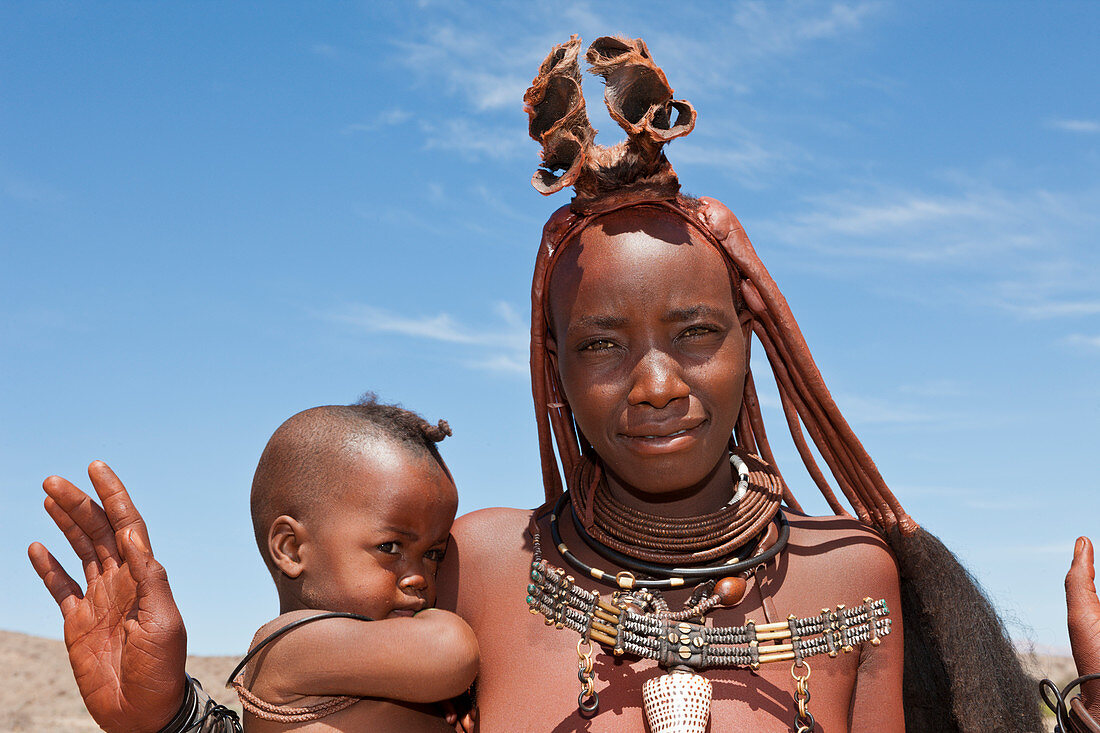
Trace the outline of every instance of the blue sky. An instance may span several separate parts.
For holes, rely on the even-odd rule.
[[[540,197],[528,184],[539,150],[527,136],[521,96],[548,48],[572,34],[643,36],[677,92],[700,112],[697,129],[667,151],[688,192],[719,197],[735,211],[787,296],[837,401],[907,509],[958,553],[1013,623],[1013,635],[1056,647],[1066,643],[1061,583],[1077,534],[1100,535],[1095,455],[1100,436],[1100,99],[1097,2],[853,2],[683,3],[531,3],[0,3],[0,485],[7,520],[0,628],[58,637],[60,616],[24,557],[27,543],[40,538],[77,569],[41,507],[41,479],[56,472],[88,485],[84,468],[95,457],[113,464],[144,511],[198,653],[239,653],[258,626],[277,613],[275,594],[252,540],[247,499],[253,468],[266,439],[284,418],[308,406],[351,401],[367,388],[454,426],[442,448],[459,484],[462,512],[492,505],[535,506],[542,499],[525,355],[530,274],[542,222],[568,196]],[[764,364],[754,366],[780,465],[805,505],[827,511],[789,443]],[[619,139],[594,81],[586,86],[591,114],[605,144]]]

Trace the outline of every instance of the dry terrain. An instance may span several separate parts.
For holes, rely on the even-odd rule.
[[[32,731],[55,733],[80,733],[99,730],[85,710],[77,692],[62,642],[13,632],[0,631],[0,669],[4,669],[4,683],[0,685],[0,733]],[[186,667],[193,676],[203,681],[219,702],[240,711],[234,694],[222,688],[221,684],[238,660],[233,657],[213,657],[191,656]],[[1060,683],[1065,683],[1075,676],[1072,660],[1064,656],[1024,653],[1023,657],[1029,670],[1036,678],[1048,676]]]
[[[0,733],[34,731],[40,733],[81,733],[100,730],[83,707],[68,661],[63,642],[12,632],[0,631],[0,669],[5,670],[0,688]],[[220,687],[238,660],[233,657],[211,657],[193,656],[188,658],[187,669],[195,677],[201,680],[219,702],[240,711],[235,693]]]

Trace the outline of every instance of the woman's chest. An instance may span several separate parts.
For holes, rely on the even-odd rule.
[[[584,645],[578,632],[546,623],[543,615],[530,613],[526,602],[529,567],[495,574],[491,594],[497,601],[487,613],[479,613],[472,624],[481,648],[481,670],[478,686],[481,731],[644,731],[643,686],[666,673],[654,661],[627,654],[616,656],[599,644]],[[743,667],[710,668],[700,673],[710,686],[710,730],[791,731],[796,709],[796,682],[788,661],[765,664],[756,672]],[[858,665],[858,653],[810,660],[811,678],[806,682],[813,698],[808,707],[818,722],[818,731],[845,731]],[[595,714],[585,716],[577,705],[585,677],[590,677],[599,701]],[[764,620],[761,609],[756,605],[736,613],[712,613],[711,624],[744,623],[746,615]],[[590,658],[591,672],[583,672]]]

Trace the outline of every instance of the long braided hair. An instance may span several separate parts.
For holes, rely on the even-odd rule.
[[[556,211],[545,225],[532,283],[531,373],[545,494],[550,502],[563,492],[559,460],[573,495],[593,490],[581,481],[583,463],[595,460],[593,449],[578,431],[546,344],[550,337],[549,286],[555,263],[577,234],[607,213],[629,208],[645,215],[673,215],[687,224],[724,256],[741,309],[741,329],[748,349],[754,334],[768,357],[790,434],[809,474],[836,515],[848,515],[810,450],[806,432],[858,519],[883,534],[898,557],[905,627],[905,701],[907,729],[914,731],[978,731],[992,724],[1002,731],[1036,731],[1041,726],[1033,682],[1024,674],[1001,621],[973,579],[944,546],[909,517],[834,402],[785,299],[758,256],[736,216],[717,199],[681,196],[678,179],[662,148],[669,140],[691,133],[697,115],[689,102],[678,100],[641,39],[598,38],[585,53],[592,72],[605,78],[605,102],[612,118],[627,132],[627,139],[611,147],[596,146],[581,90],[580,39],[576,36],[551,50],[525,96],[531,136],[542,145],[542,165],[531,181],[544,196],[572,185],[576,194],[570,204]],[[749,369],[731,443],[760,456],[778,471],[767,437],[753,378]],[[780,479],[785,504],[801,510],[787,482]]]

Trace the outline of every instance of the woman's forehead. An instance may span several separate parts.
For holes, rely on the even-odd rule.
[[[606,218],[580,233],[559,256],[550,281],[549,294],[551,317],[561,325],[578,314],[577,307],[585,311],[605,304],[609,307],[624,294],[638,296],[668,305],[707,301],[717,305],[734,304],[729,268],[720,252],[689,225],[672,217],[638,217]]]
[[[680,216],[669,210],[646,207],[633,207],[614,211],[601,216],[590,223],[576,235],[577,242],[582,243],[612,239],[627,241],[636,238],[656,239],[671,244],[707,243],[695,228]]]
[[[658,210],[628,209],[611,213],[597,220],[576,235],[560,253],[551,276],[550,286],[551,294],[563,286],[574,286],[579,282],[594,275],[605,282],[616,280],[630,282],[661,277],[668,273],[662,267],[686,267],[697,273],[710,275],[719,280],[728,280],[728,268],[720,252],[692,226],[676,215]]]

